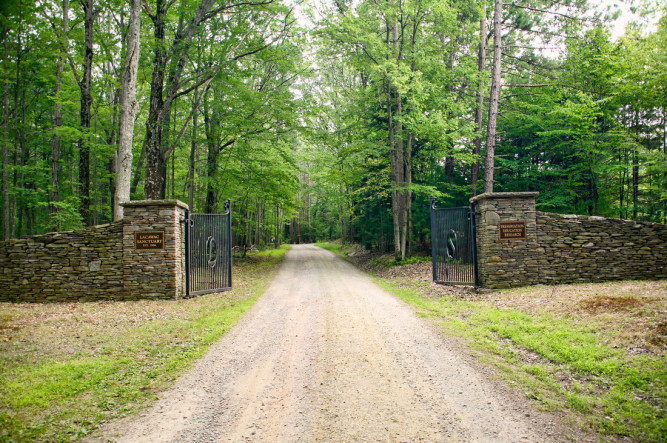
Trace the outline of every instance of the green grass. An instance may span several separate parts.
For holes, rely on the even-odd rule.
[[[315,246],[328,250],[342,256],[344,256],[344,249],[342,244],[337,244],[322,242],[316,242]],[[343,248],[343,251],[341,251],[341,248]]]
[[[397,260],[388,256],[378,256],[380,257],[373,258],[372,265],[375,268],[379,267],[386,268],[411,264],[419,262],[431,262],[431,256],[419,256],[407,257],[402,260]],[[335,243],[319,242],[314,245],[327,250],[328,250],[346,258],[348,254],[357,247],[353,244],[345,244]]]
[[[417,308],[420,315],[432,319],[450,336],[473,349],[481,359],[498,367],[501,373],[530,398],[540,401],[544,408],[570,411],[579,414],[579,419],[595,430],[603,433],[630,437],[645,441],[667,441],[667,362],[665,358],[646,354],[634,355],[606,344],[603,333],[576,322],[547,314],[537,315],[507,308],[499,308],[482,301],[467,300],[455,297],[432,298],[421,295],[420,284],[400,285],[391,280],[375,279],[379,285]]]
[[[290,249],[290,245],[286,244],[281,244],[278,248],[272,249],[268,249],[255,253],[250,254],[255,257],[264,258],[269,258],[273,259],[277,258],[282,259],[287,251]],[[265,260],[261,262],[271,264],[271,261]]]
[[[3,315],[2,321],[5,326],[14,320],[28,319],[36,312],[49,316],[48,320],[17,331],[15,336],[0,347],[0,441],[69,441],[80,438],[98,427],[102,421],[135,412],[155,397],[155,393],[165,388],[238,321],[264,291],[288,247],[259,253],[235,270],[235,289],[227,293],[206,295],[188,300],[48,305],[3,305],[12,313]]]
[[[333,243],[319,242],[314,244],[315,246],[328,250],[335,253],[348,261],[348,255],[355,250],[357,246],[354,244],[347,244]]]

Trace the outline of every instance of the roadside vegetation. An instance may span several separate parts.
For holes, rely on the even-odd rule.
[[[479,293],[467,288],[436,285],[430,282],[430,263],[419,262],[396,267],[382,266],[384,260],[357,252],[349,259],[372,274],[379,285],[415,307],[419,315],[432,320],[445,334],[470,350],[483,363],[497,368],[500,375],[522,395],[539,402],[539,407],[546,410],[567,412],[572,421],[582,427],[610,436],[628,437],[641,441],[665,441],[667,430],[667,282],[631,281],[589,284],[530,287]],[[346,245],[345,250],[359,250]]]
[[[156,393],[165,388],[237,322],[267,288],[289,246],[248,255],[234,262],[234,287],[231,291],[175,301],[148,301],[47,304],[0,304],[0,441],[70,441],[85,436],[105,421],[135,412],[156,397]]]

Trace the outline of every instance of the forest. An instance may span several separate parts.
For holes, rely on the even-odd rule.
[[[615,33],[620,9],[585,0],[335,0],[318,2],[279,0],[3,0],[0,4],[2,102],[0,119],[1,171],[1,240],[104,223],[122,218],[121,201],[148,199],[180,199],[194,212],[219,213],[226,199],[232,199],[235,242],[240,247],[339,239],[395,254],[398,259],[428,250],[430,231],[429,196],[436,196],[440,207],[466,206],[470,197],[483,192],[539,191],[538,210],[667,223],[667,5],[661,0],[632,1],[635,20]]]

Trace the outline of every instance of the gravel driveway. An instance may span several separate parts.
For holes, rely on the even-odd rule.
[[[255,441],[259,442],[368,441],[549,441],[566,439],[561,426],[553,423],[548,415],[532,411],[516,392],[495,381],[437,331],[428,321],[417,316],[409,306],[376,286],[366,275],[333,254],[311,245],[293,246],[271,286],[244,318],[168,391],[162,393],[159,400],[141,416],[112,423],[103,429],[102,441],[153,442]]]

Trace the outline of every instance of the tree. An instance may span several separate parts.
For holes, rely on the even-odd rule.
[[[132,150],[132,144],[135,118],[138,108],[136,97],[137,76],[140,53],[140,22],[141,4],[140,0],[130,0],[130,11],[126,63],[124,69],[120,102],[121,112],[119,126],[119,141],[116,174],[116,186],[114,200],[114,220],[123,219],[123,208],[119,203],[130,200],[130,193],[132,162],[133,157]]]
[[[165,171],[166,162],[173,151],[173,147],[164,145],[163,136],[174,100],[202,86],[217,74],[225,61],[234,62],[267,48],[282,38],[290,20],[290,13],[285,14],[283,28],[274,33],[270,26],[264,26],[265,31],[257,35],[252,21],[261,26],[266,21],[272,21],[271,12],[277,12],[264,7],[271,4],[271,0],[233,4],[216,4],[216,0],[202,0],[195,9],[194,15],[188,16],[189,10],[183,9],[180,13],[179,23],[171,45],[166,45],[167,12],[172,3],[168,3],[164,0],[157,0],[154,13],[148,6],[144,9],[154,24],[154,49],[150,107],[146,128],[145,144],[146,156],[145,198],[156,199],[164,197]],[[239,26],[226,43],[227,53],[222,53],[220,58],[198,77],[192,78],[184,78],[186,64],[195,34],[203,29],[203,24],[223,13],[230,15],[232,23],[223,22],[218,24],[222,26],[234,24]]]
[[[503,4],[502,0],[495,0],[494,6],[493,27],[494,46],[493,59],[493,64],[491,78],[491,85],[487,126],[484,185],[484,193],[493,193],[496,132],[496,127],[498,115],[498,105],[500,97],[501,77],[502,34],[502,20]]]
[[[90,144],[88,131],[91,126],[92,98],[92,71],[94,50],[93,45],[94,24],[96,13],[94,6],[94,0],[80,0],[84,15],[84,59],[82,72],[80,76],[72,64],[72,68],[81,89],[80,110],[80,122],[82,134],[79,140],[79,182],[80,190],[79,194],[80,200],[80,214],[86,224],[91,224],[90,201]]]

